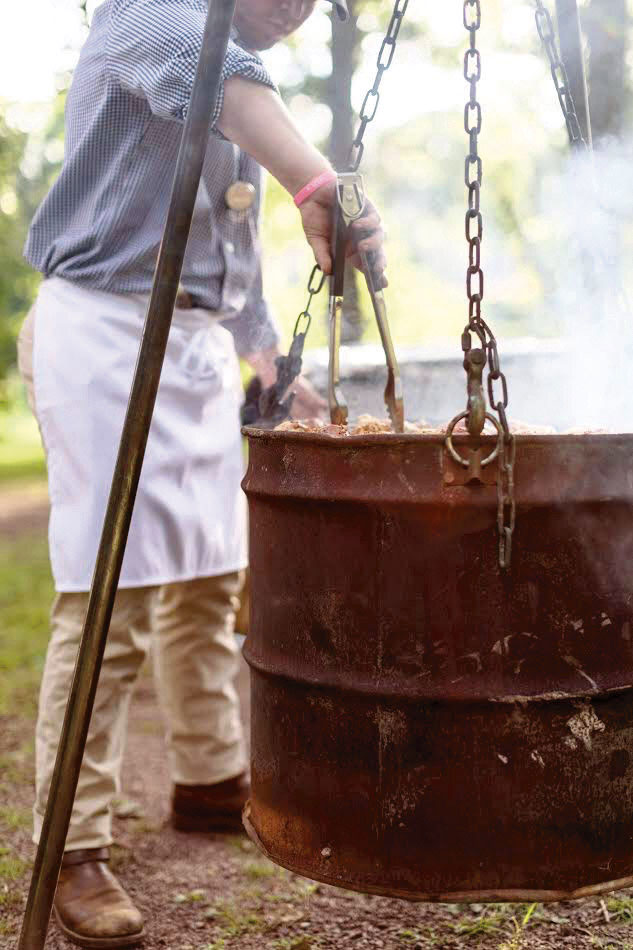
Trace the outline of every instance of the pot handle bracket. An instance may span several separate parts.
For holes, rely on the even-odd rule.
[[[503,433],[501,425],[495,417],[486,411],[486,402],[483,385],[483,372],[486,365],[486,354],[483,348],[470,348],[470,334],[465,330],[463,342],[464,358],[464,368],[467,374],[467,405],[466,410],[454,417],[448,426],[445,443],[448,456],[462,469],[467,472],[460,471],[461,478],[457,479],[454,472],[447,470],[445,474],[445,482],[462,485],[490,483],[484,476],[484,469],[491,465],[499,456],[503,440]],[[461,420],[466,420],[466,426],[471,443],[467,448],[466,457],[456,450],[453,438],[455,428]],[[487,419],[494,425],[496,432],[496,442],[491,451],[484,455],[485,447],[482,443],[481,438]]]
[[[479,437],[469,440],[472,443],[465,447],[466,455],[462,454],[458,451],[453,439],[455,428],[459,422],[469,417],[469,409],[454,417],[448,426],[445,442],[445,447],[448,458],[444,468],[444,482],[452,487],[481,484],[495,486],[498,478],[495,469],[489,467],[499,458],[502,442],[502,430],[497,418],[484,410],[483,419],[490,421],[496,428],[496,438],[494,446],[485,454],[483,453],[489,448],[488,439],[483,445]]]

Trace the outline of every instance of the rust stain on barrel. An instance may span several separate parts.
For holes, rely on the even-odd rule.
[[[633,883],[633,646],[630,635],[633,610],[633,436],[517,436],[517,530],[510,574],[498,571],[495,483],[471,487],[448,478],[442,436],[365,436],[338,440],[326,436],[249,430],[250,458],[244,485],[250,505],[252,624],[245,652],[252,671],[252,795],[246,821],[250,835],[273,860],[305,876],[364,891],[425,900],[546,900],[595,893]]]

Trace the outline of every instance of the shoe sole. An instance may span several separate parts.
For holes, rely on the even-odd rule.
[[[87,937],[73,931],[64,924],[56,908],[53,907],[54,918],[58,927],[67,938],[75,944],[87,950],[118,950],[118,948],[130,947],[138,945],[143,939],[145,935],[144,929],[135,934],[113,937]]]
[[[225,818],[218,816],[212,819],[206,818],[199,816],[172,814],[170,821],[171,825],[175,830],[187,832],[213,833],[242,832],[245,830],[242,822],[241,816],[226,816]]]

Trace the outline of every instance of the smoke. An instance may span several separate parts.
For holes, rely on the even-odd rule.
[[[550,320],[558,325],[562,352],[549,383],[534,394],[534,412],[560,429],[571,427],[626,432],[633,431],[633,394],[629,383],[633,348],[633,314],[627,297],[626,284],[630,277],[631,246],[630,235],[633,213],[633,191],[630,185],[633,144],[612,140],[591,154],[585,151],[572,153],[562,174],[548,177],[541,191],[542,212],[555,224],[555,244],[537,249],[551,275],[550,288],[544,306]]]

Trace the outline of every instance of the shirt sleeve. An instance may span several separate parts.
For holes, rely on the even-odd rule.
[[[147,101],[153,113],[159,117],[184,121],[187,114],[207,16],[207,7],[199,0],[113,0],[106,49],[107,66],[111,77],[123,88]],[[224,81],[236,75],[276,88],[260,58],[254,53],[242,49],[232,37],[229,42],[221,76],[220,87],[214,109],[212,124],[214,130],[222,109]]]
[[[232,333],[237,353],[242,357],[268,349],[278,344],[280,340],[280,334],[278,328],[263,294],[261,267],[259,267],[257,276],[246,304],[240,315],[224,321],[222,325]]]

